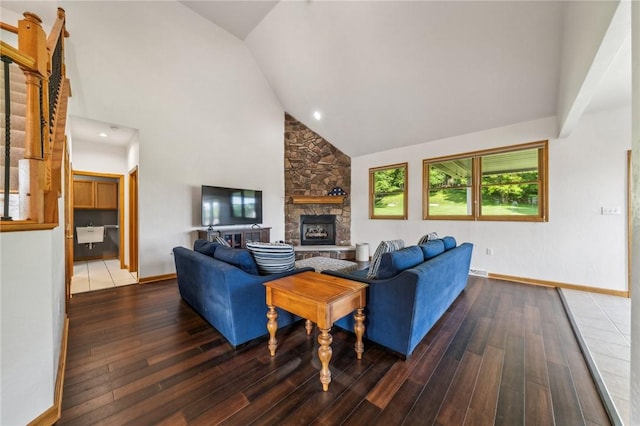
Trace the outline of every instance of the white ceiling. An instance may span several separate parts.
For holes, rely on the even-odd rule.
[[[77,116],[69,115],[69,128],[72,138],[72,143],[81,143],[85,142],[94,143],[105,143],[123,147],[127,147],[137,134],[137,130],[116,124],[99,121]]]
[[[351,157],[554,115],[556,110],[565,2],[549,1],[327,1],[323,0],[291,1],[179,1],[200,15],[245,41],[285,109]],[[630,103],[631,83],[630,43],[628,39],[605,75],[586,112],[596,111]],[[70,124],[73,140],[126,144],[136,129],[71,116]],[[54,13],[56,1],[29,1],[29,9],[46,17]],[[96,135],[112,125],[119,127],[107,139]],[[24,2],[3,1],[3,8],[16,4],[15,11],[24,10]],[[311,117],[316,109],[324,115],[320,122]]]
[[[354,156],[448,137],[539,118],[556,115],[565,2],[535,2],[353,1],[321,1],[284,1],[266,6],[259,1],[218,2],[212,1],[183,2],[197,12],[245,41],[286,110],[348,154]],[[628,43],[621,50],[593,97],[588,112],[619,106],[630,101],[631,84],[630,47]],[[311,117],[316,109],[324,115],[320,122]]]
[[[250,32],[251,32],[278,2],[270,0],[252,1],[232,0],[204,1],[178,1],[210,21],[215,23],[243,41]]]

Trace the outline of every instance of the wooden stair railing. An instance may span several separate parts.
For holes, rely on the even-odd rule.
[[[11,231],[54,228],[59,224],[58,215],[58,199],[62,192],[61,178],[66,142],[64,131],[66,123],[68,97],[70,96],[70,84],[67,78],[64,60],[64,39],[69,36],[65,26],[66,19],[64,10],[58,7],[58,16],[48,37],[42,28],[42,21],[38,16],[30,12],[25,12],[17,27],[2,23],[2,30],[16,32],[18,36],[18,49],[0,40],[0,54],[19,66],[26,78],[26,109],[24,131],[24,158],[19,160],[19,218],[9,221],[0,221],[0,231]]]

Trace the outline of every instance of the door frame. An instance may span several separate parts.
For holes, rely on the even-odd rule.
[[[633,187],[632,170],[632,150],[628,150],[627,153],[627,210],[627,263],[628,285],[628,297],[631,298],[632,286],[632,219],[633,215],[632,210],[632,191]]]
[[[124,222],[125,216],[124,209],[125,194],[124,181],[124,175],[105,173],[92,172],[86,171],[72,170],[72,176],[71,181],[73,186],[76,176],[80,176],[99,177],[117,179],[118,181],[118,204],[119,238],[119,246],[118,255],[120,262],[120,269],[126,269],[124,254],[125,245],[124,230]],[[73,203],[70,208],[73,210]],[[73,194],[73,187],[72,187],[71,191]],[[73,221],[71,224],[73,230]]]
[[[129,251],[129,272],[134,273],[132,272],[138,273],[139,268],[138,249],[139,228],[138,219],[138,167],[136,166],[129,172],[128,181],[129,194],[128,199],[128,235],[129,243],[128,247]]]
[[[65,201],[64,205],[65,219],[64,230],[65,242],[65,312],[68,312],[68,302],[72,296],[71,289],[71,282],[74,271],[73,266],[74,246],[73,242],[74,234],[73,224],[74,218],[73,200],[72,179],[72,168],[70,158],[69,147],[67,138],[65,135],[64,148],[64,196]]]

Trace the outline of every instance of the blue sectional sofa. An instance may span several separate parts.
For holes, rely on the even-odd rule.
[[[235,347],[255,338],[268,334],[266,312],[266,291],[263,283],[285,276],[314,269],[304,268],[282,273],[260,276],[254,259],[249,251],[242,249],[234,249],[198,239],[194,245],[194,250],[176,246],[173,250],[179,289],[182,298],[214,327]],[[299,319],[286,311],[278,309],[278,326],[284,327]]]
[[[331,271],[323,271],[323,273],[358,281],[368,284],[365,329],[364,337],[409,358],[415,348],[465,288],[467,283],[473,246],[470,242],[457,246],[452,236],[430,241],[420,246],[413,246],[389,253],[382,254],[376,278],[367,278],[367,270],[342,273]],[[350,315],[338,321],[336,325],[353,332],[354,318]]]

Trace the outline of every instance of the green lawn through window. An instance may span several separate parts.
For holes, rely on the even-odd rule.
[[[472,214],[467,209],[466,196],[461,198],[460,193],[467,190],[439,190],[431,192],[430,197],[429,214],[433,216],[463,216]],[[491,199],[483,202],[482,211],[483,215],[497,216],[518,215],[538,215],[538,205],[512,203],[499,204],[491,203]]]
[[[374,211],[374,215],[395,216],[403,216],[403,192],[398,194],[389,195],[384,197],[375,204]]]

